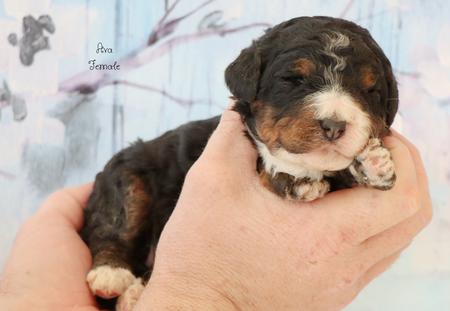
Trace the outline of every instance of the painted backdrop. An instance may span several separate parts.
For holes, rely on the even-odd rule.
[[[435,213],[433,222],[415,241],[390,271],[370,285],[347,310],[446,310],[450,308],[450,31],[450,2],[442,0],[429,1],[411,0],[312,1],[294,0],[110,0],[2,0],[0,4],[0,268],[21,222],[35,211],[42,198],[58,187],[89,181],[114,153],[139,137],[148,139],[189,120],[203,118],[220,113],[227,104],[228,93],[223,82],[223,72],[228,63],[268,26],[299,15],[330,15],[350,19],[369,29],[393,63],[400,88],[400,113],[395,126],[417,144],[422,153],[430,179]],[[100,66],[109,70],[90,70],[90,66]]]

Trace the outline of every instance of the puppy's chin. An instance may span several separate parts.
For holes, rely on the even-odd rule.
[[[342,138],[331,142],[324,140],[321,146],[310,151],[301,154],[291,153],[287,151],[282,147],[271,152],[277,157],[283,160],[300,164],[309,169],[320,171],[337,171],[345,169],[351,164],[354,159],[363,149],[366,145],[369,137],[366,131],[359,131],[349,128]]]
[[[257,140],[257,146],[264,161],[266,170],[274,174],[278,172],[287,173],[296,177],[308,177],[313,179],[318,178],[326,171],[337,171],[345,169],[352,163],[354,159],[363,149],[366,145],[369,138],[369,132],[353,126],[351,123],[344,135],[336,141],[328,141],[324,139],[312,149],[308,151],[300,153],[290,152],[288,148],[281,145],[275,148],[271,148]]]
[[[330,145],[307,153],[297,154],[291,153],[282,148],[277,149],[272,152],[274,156],[282,161],[290,162],[290,163],[299,165],[309,170],[322,171],[338,171],[344,169],[350,165],[355,157],[345,155],[341,153],[337,150],[335,146]]]

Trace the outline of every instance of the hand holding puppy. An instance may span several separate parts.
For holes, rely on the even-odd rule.
[[[362,187],[330,193],[322,199],[307,203],[302,203],[283,200],[262,187],[254,168],[257,155],[244,135],[238,114],[225,111],[218,128],[211,138],[203,154],[188,173],[178,204],[164,230],[157,250],[153,275],[137,306],[137,311],[153,305],[155,309],[174,308],[204,310],[218,309],[269,310],[337,310],[350,303],[363,287],[389,267],[414,237],[431,219],[431,204],[427,186],[427,178],[419,155],[415,147],[398,134],[385,138],[384,144],[390,151],[396,166],[397,182],[391,191],[382,191]]]
[[[220,309],[267,310],[337,310],[349,303],[365,285],[389,267],[414,237],[431,220],[431,204],[427,187],[427,179],[417,150],[399,134],[385,138],[385,146],[390,149],[396,166],[397,184],[389,191],[362,188],[348,189],[328,194],[325,198],[309,203],[300,203],[283,200],[262,187],[254,168],[256,153],[250,143],[243,135],[243,128],[236,112],[225,112],[218,128],[210,140],[204,153],[188,174],[179,202],[163,233],[156,254],[156,261],[152,277],[137,305],[137,310],[173,308],[202,310]],[[93,185],[59,191],[50,197],[37,214],[26,224],[17,238],[0,283],[0,305],[10,310],[40,309],[45,310],[81,307],[85,310],[95,310],[95,302],[85,281],[85,276],[90,267],[89,252],[77,234],[82,222],[82,210]],[[122,301],[118,308],[131,307],[130,301]]]
[[[37,213],[27,220],[18,233],[4,270],[0,276],[0,309],[12,311],[33,310],[66,310],[70,309],[85,310],[96,310],[96,303],[85,281],[85,277],[92,264],[89,250],[78,234],[83,222],[83,210],[93,187],[92,183],[76,187],[62,189],[50,195],[40,208]]]

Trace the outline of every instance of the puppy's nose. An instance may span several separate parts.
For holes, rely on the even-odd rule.
[[[344,133],[346,128],[346,122],[344,121],[339,121],[331,119],[324,119],[319,121],[321,127],[327,140],[331,141],[336,140],[341,137]]]

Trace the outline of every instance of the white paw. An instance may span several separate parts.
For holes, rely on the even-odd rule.
[[[136,277],[127,269],[103,265],[95,268],[88,273],[86,279],[93,294],[100,297],[107,299],[113,298],[118,296],[125,292],[126,289],[135,281]]]
[[[294,196],[292,199],[308,202],[322,197],[329,192],[330,186],[328,182],[324,180],[318,181],[301,181],[296,184],[293,188]]]
[[[116,311],[129,311],[133,310],[144,289],[144,286],[141,278],[137,278],[132,285],[130,285],[124,293],[118,298],[116,306]]]
[[[390,152],[382,146],[379,139],[371,139],[366,147],[356,158],[354,163],[348,168],[357,181],[358,183],[385,190],[392,188],[395,182],[395,173],[394,164],[391,158]]]

